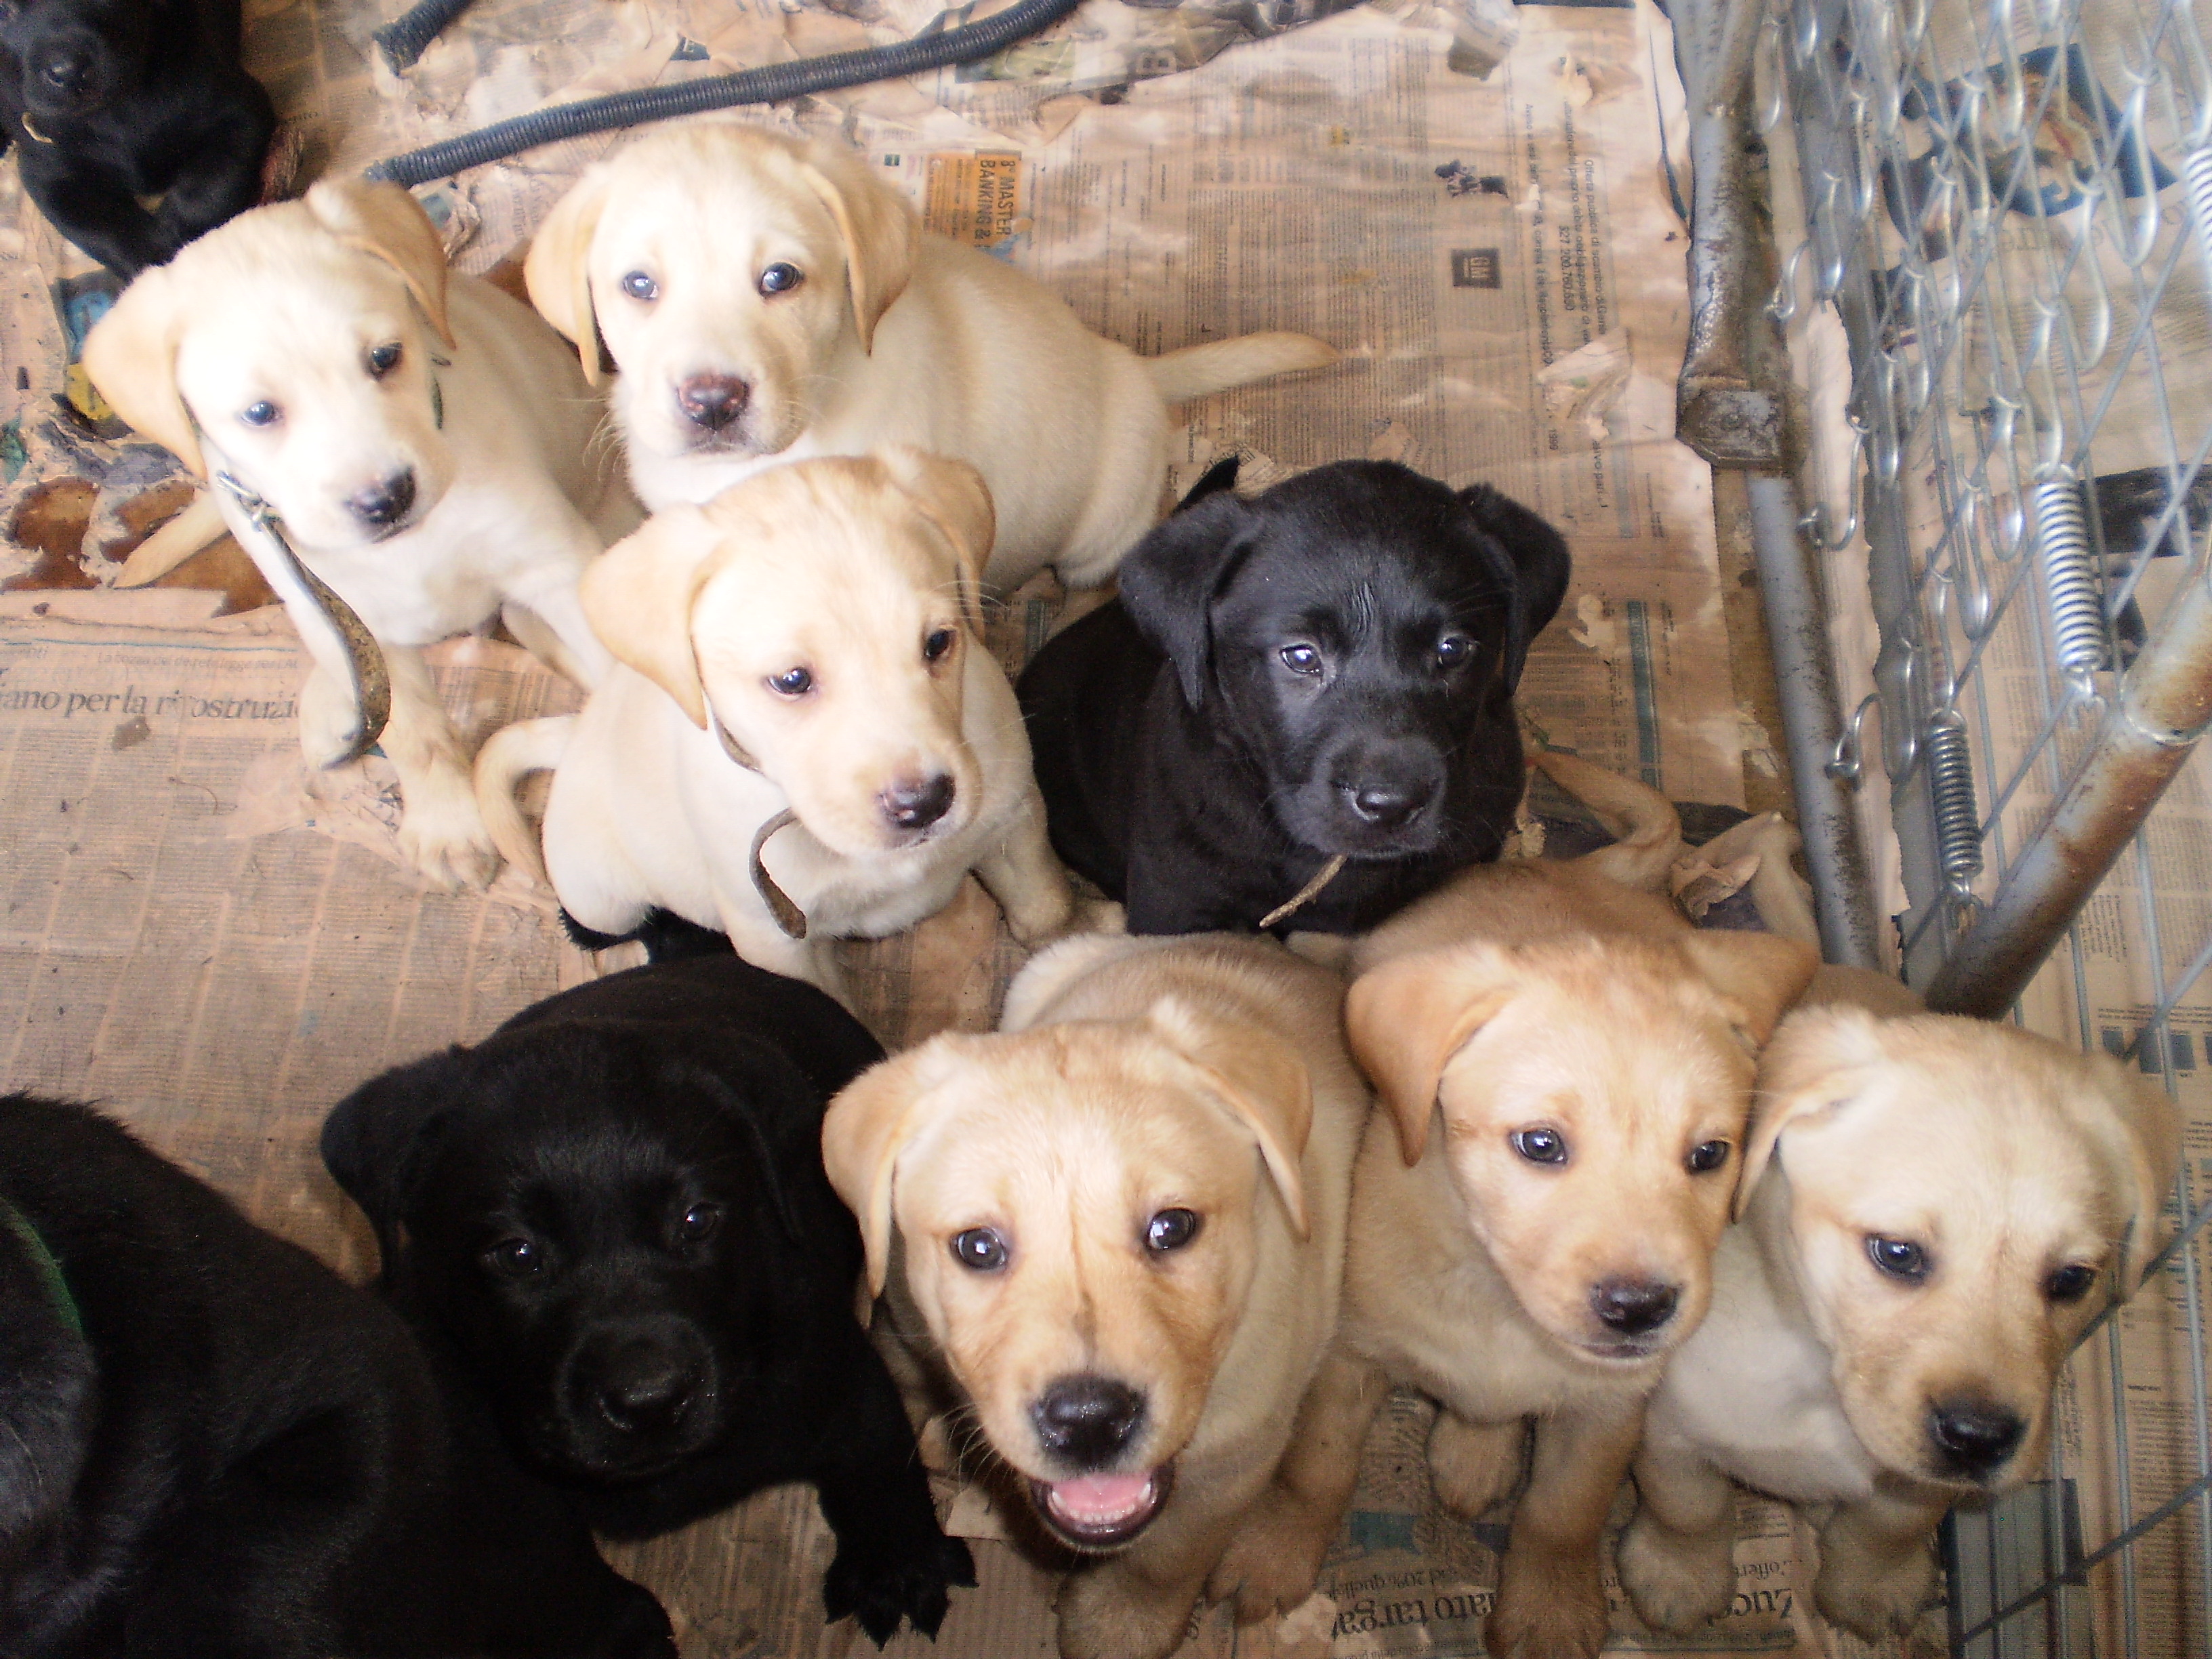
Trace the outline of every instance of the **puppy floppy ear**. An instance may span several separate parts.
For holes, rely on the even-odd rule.
[[[918,510],[936,526],[954,548],[957,558],[963,610],[974,633],[980,641],[985,626],[981,599],[983,576],[995,539],[995,512],[988,485],[979,471],[964,462],[927,453],[904,445],[886,445],[878,455],[896,483],[913,500]]]
[[[319,1145],[324,1163],[337,1185],[363,1210],[375,1231],[381,1256],[381,1273],[388,1280],[398,1266],[404,1240],[404,1212],[426,1153],[435,1146],[457,1097],[458,1074],[470,1051],[458,1046],[385,1073],[357,1088],[331,1110],[322,1129]]]
[[[1209,1015],[1180,998],[1170,994],[1156,1000],[1146,1015],[1151,1030],[1200,1073],[1207,1090],[1251,1131],[1297,1236],[1304,1239],[1310,1231],[1301,1167],[1314,1110],[1311,1081],[1304,1060],[1273,1033],[1233,1024]]]
[[[917,215],[904,197],[878,178],[863,157],[843,146],[817,142],[810,145],[798,165],[802,178],[823,202],[836,222],[843,244],[850,301],[863,351],[872,353],[874,331],[883,314],[907,288],[920,252],[921,230]]]
[[[1820,963],[1817,951],[1804,943],[1774,934],[1728,930],[1695,931],[1681,939],[1681,946],[1701,976],[1723,996],[1732,1024],[1748,1053],[1756,1055],[1782,1018],[1809,987]]]
[[[1140,633],[1167,657],[1177,675],[1187,705],[1194,709],[1202,705],[1212,678],[1212,605],[1248,556],[1253,543],[1254,515],[1242,499],[1224,489],[1206,495],[1161,523],[1125,556],[1118,573],[1121,599]]]
[[[1488,485],[1475,485],[1459,492],[1459,498],[1485,532],[1504,547],[1513,568],[1512,628],[1504,665],[1504,682],[1508,691],[1517,685],[1531,641],[1555,616],[1565,595],[1571,570],[1571,556],[1564,537],[1546,520]]]
[[[722,539],[715,523],[699,507],[682,504],[656,514],[637,530],[617,543],[588,567],[578,586],[585,617],[615,658],[660,686],[676,702],[695,726],[705,729],[707,708],[690,632],[692,605]]]
[[[208,475],[194,421],[177,385],[176,360],[186,313],[170,269],[156,266],[145,270],[127,287],[88,334],[82,346],[82,364],[94,386],[134,430],[168,448],[196,476]]]
[[[887,1278],[894,1231],[893,1205],[895,1174],[901,1154],[918,1132],[933,1120],[946,1103],[939,1090],[950,1079],[961,1036],[948,1033],[864,1072],[831,1100],[822,1123],[822,1154],[824,1170],[838,1194],[857,1218],[864,1244],[870,1296],[881,1295]]]
[[[446,347],[455,346],[447,312],[448,266],[440,235],[426,213],[409,191],[394,183],[345,179],[324,180],[309,188],[304,204],[315,219],[343,244],[380,259],[398,273]]]
[[[2166,1094],[2108,1054],[2081,1054],[2086,1088],[2065,1091],[2066,1106],[2102,1152],[2108,1180],[2127,1218],[2118,1266],[2119,1295],[2124,1298],[2137,1290],[2150,1261],[2165,1243],[2162,1211],[2173,1193],[2180,1159],[2182,1121],[2178,1106]]]
[[[1396,957],[1370,969],[1352,984],[1346,1005],[1346,1031],[1353,1054],[1394,1118],[1403,1161],[1410,1168],[1424,1156],[1443,1072],[1455,1054],[1521,993],[1525,975],[1510,950],[1477,941]]]
[[[589,256],[609,193],[608,174],[603,167],[593,167],[557,202],[532,241],[525,264],[526,283],[533,307],[547,322],[576,345],[586,381],[596,386],[601,378],[600,344],[589,276]]]
[[[1771,1161],[1782,1134],[1793,1127],[1826,1119],[1845,1109],[1872,1070],[1886,1059],[1878,1018],[1865,1010],[1846,1006],[1827,1006],[1798,1010],[1783,1022],[1761,1056],[1750,1131],[1738,1175],[1732,1214],[1738,1220],[1746,1213],[1753,1191]]]

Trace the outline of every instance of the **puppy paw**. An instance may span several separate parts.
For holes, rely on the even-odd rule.
[[[1833,1543],[1828,1532],[1821,1539],[1822,1564],[1813,1589],[1817,1610],[1830,1622],[1873,1644],[1880,1644],[1891,1632],[1908,1630],[1934,1595],[1935,1566],[1924,1541],[1920,1548],[1901,1556],[1878,1556]]]
[[[1509,1551],[1504,1562],[1497,1602],[1486,1625],[1486,1644],[1493,1659],[1596,1659],[1608,1635],[1608,1613],[1598,1563],[1594,1554],[1586,1559],[1532,1559]]]
[[[1438,1412],[1427,1442],[1427,1455],[1432,1485],[1440,1500],[1455,1513],[1469,1519],[1479,1519],[1493,1504],[1511,1497],[1522,1484],[1528,1439],[1527,1425],[1518,1419],[1499,1423],[1471,1423],[1446,1410]]]
[[[1301,1606],[1313,1593],[1331,1540],[1305,1508],[1280,1488],[1271,1488],[1249,1510],[1207,1583],[1208,1600],[1234,1602],[1234,1617],[1238,1624],[1254,1624]]]
[[[405,803],[398,839],[400,851],[408,862],[431,880],[450,890],[481,889],[489,883],[499,867],[499,856],[483,823],[471,812],[468,822],[458,822],[455,815],[422,811]]]
[[[309,768],[320,770],[337,764],[350,750],[361,721],[358,707],[351,694],[336,680],[318,672],[311,674],[301,694],[299,736],[304,757]]]
[[[928,1547],[894,1559],[841,1547],[824,1577],[823,1594],[826,1619],[832,1623],[851,1614],[880,1649],[896,1633],[903,1618],[921,1633],[934,1638],[949,1608],[951,1587],[973,1588],[976,1583],[972,1556],[963,1540],[939,1536],[932,1540]]]
[[[1139,1585],[1132,1575],[1117,1571],[1111,1562],[1072,1573],[1062,1584],[1056,1603],[1059,1648],[1063,1659],[1165,1659],[1184,1642],[1196,1595],[1162,1595]]]
[[[1685,1635],[1727,1611],[1735,1594],[1731,1534],[1727,1529],[1705,1535],[1678,1532],[1662,1527],[1648,1512],[1638,1515],[1620,1538],[1616,1561],[1622,1583],[1640,1618],[1656,1629]]]

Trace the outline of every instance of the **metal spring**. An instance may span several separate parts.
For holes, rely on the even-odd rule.
[[[1936,826],[1938,860],[1948,885],[1954,895],[1963,896],[1984,868],[1981,836],[1967,731],[1954,708],[1939,712],[1927,725],[1923,742]]]
[[[2181,169],[2191,222],[2209,273],[2212,271],[2212,145],[2193,150],[2182,160]]]
[[[2107,662],[2105,612],[2092,553],[2082,490],[2071,477],[2061,476],[2044,479],[2033,486],[2035,544],[2045,593],[2058,667],[2081,690],[2088,690],[2094,672]]]

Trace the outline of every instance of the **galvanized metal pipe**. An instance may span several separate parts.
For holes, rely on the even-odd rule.
[[[2007,872],[1995,897],[1960,939],[1925,992],[1931,1009],[1992,1018],[2001,1016],[2016,1000],[2183,766],[2212,720],[2212,590],[2201,570],[2185,588],[2160,637],[2137,657],[2109,702],[2100,730],[2047,818]]]

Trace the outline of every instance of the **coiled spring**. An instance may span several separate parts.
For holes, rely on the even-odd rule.
[[[1948,887],[1954,897],[1968,897],[1971,884],[1984,868],[1979,822],[1967,731],[1955,709],[1943,709],[1929,720],[1923,741],[1936,826],[1938,861]]]
[[[2200,251],[2209,271],[2212,271],[2212,146],[2194,149],[2184,158],[2181,167],[2185,198],[2189,208],[2190,218]]]
[[[2045,478],[2033,487],[2035,544],[2046,599],[2058,669],[2085,695],[2091,690],[2093,674],[2108,661],[2105,612],[2099,579],[2094,565],[2087,517],[2080,485],[2069,476]]]

